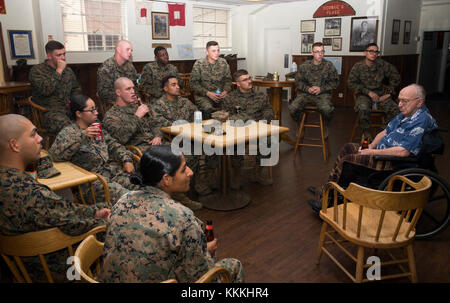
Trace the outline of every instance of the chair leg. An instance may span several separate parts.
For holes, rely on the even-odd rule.
[[[294,153],[294,161],[296,158],[296,154],[299,148],[299,144],[301,143],[301,136],[304,129],[304,125],[306,117],[306,115],[307,114],[303,113],[299,129],[297,134],[297,138]]]
[[[319,245],[318,252],[317,256],[316,265],[319,265],[322,254],[322,248],[324,245],[325,238],[325,234],[327,230],[327,226],[328,227],[326,222],[323,222],[319,239]]]
[[[358,246],[357,258],[356,271],[356,278],[355,282],[357,283],[361,283],[363,278],[363,274],[364,256],[364,247],[360,246]]]
[[[322,114],[319,113],[319,120],[320,126],[321,138],[322,150],[323,154],[324,162],[327,162],[327,155],[325,142],[324,125],[323,121]]]
[[[411,272],[411,276],[410,279],[412,283],[417,283],[418,281],[415,262],[412,243],[406,247],[408,258],[409,267]]]

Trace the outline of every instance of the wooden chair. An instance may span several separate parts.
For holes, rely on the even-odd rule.
[[[364,265],[364,252],[366,248],[382,250],[389,250],[399,248],[406,248],[407,259],[396,259],[392,253],[388,252],[392,260],[380,263],[380,266],[389,265],[398,265],[403,272],[398,274],[391,274],[379,278],[386,279],[404,277],[409,277],[412,282],[418,282],[412,245],[415,234],[415,226],[429,197],[431,181],[426,175],[416,183],[403,176],[394,176],[389,180],[387,191],[372,190],[351,182],[346,191],[334,182],[329,182],[325,187],[320,215],[323,221],[319,242],[317,264],[319,264],[322,252],[326,253],[353,282],[366,282],[370,279],[363,279],[363,270],[371,265]],[[336,245],[356,263],[356,273],[354,277],[331,253],[327,248],[332,245]],[[342,243],[346,242],[357,247],[357,254],[356,258]],[[394,181],[401,181],[401,190],[397,192],[392,192]],[[333,194],[333,205],[327,208],[331,191]],[[338,194],[343,195],[343,203],[338,205]],[[409,263],[409,272],[403,268],[402,263]],[[332,241],[325,242],[326,237]],[[330,226],[332,230],[328,232]]]
[[[378,110],[371,110],[370,114],[371,126],[371,134],[373,138],[377,135],[378,132],[382,130],[385,126],[385,112],[382,110],[376,109]],[[359,121],[358,117],[356,117],[349,142],[354,142],[358,127],[359,127]],[[357,93],[353,93],[354,100],[354,104],[356,104]],[[364,134],[361,134],[361,137],[359,142],[357,143],[361,143],[365,138],[364,139]]]
[[[322,148],[322,151],[324,162],[326,162],[329,151],[329,144],[328,135],[325,130],[322,114],[318,110],[318,106],[305,106],[303,112],[302,117],[298,131],[297,136],[294,153],[294,161],[296,158],[296,154],[299,149],[302,146],[317,147]],[[305,137],[304,134],[306,128],[320,128],[320,138]],[[308,115],[315,114],[319,116],[319,120],[308,122]],[[305,140],[312,141],[320,141],[320,144],[304,143]]]
[[[187,98],[188,98],[191,96],[190,85],[190,79],[191,73],[181,73],[180,75],[181,77],[183,89],[182,87],[181,92],[181,96]]]
[[[47,151],[49,149],[56,137],[56,135],[49,132],[43,127],[43,114],[48,111],[48,109],[33,102],[30,96],[25,100],[25,104],[29,106],[31,110],[31,119],[32,123],[36,126],[40,135],[46,138],[45,142],[44,147]]]
[[[88,204],[83,194],[82,188],[80,187],[84,184],[80,184],[72,187],[71,188],[75,202],[83,204]],[[97,173],[93,173],[97,176],[97,178],[102,184],[104,188],[105,201],[101,201],[104,202],[110,203],[111,201],[111,197],[109,188],[106,179],[101,175]],[[91,192],[92,203],[95,204],[97,203],[97,198],[96,200],[95,192],[93,187],[92,182],[89,182],[90,194]],[[67,185],[70,186],[70,184]]]
[[[95,102],[99,112],[101,119],[99,120],[102,120],[106,113],[115,103],[114,101],[108,100],[103,100],[96,92],[96,100]]]
[[[142,151],[137,147],[133,145],[126,145],[125,147],[132,152],[132,156],[134,161],[136,161],[136,163],[139,163],[142,156]]]
[[[91,283],[99,283],[96,279],[101,267],[101,258],[103,254],[104,243],[100,242],[94,236],[89,236],[82,241],[75,251],[75,255],[77,262],[75,262],[75,267],[83,281]],[[231,277],[228,271],[222,267],[214,267],[202,276],[196,283],[208,283],[217,277],[221,278],[223,283],[231,283]],[[178,283],[174,278],[160,282],[163,283]]]
[[[22,283],[26,282],[31,283],[32,281],[29,274],[20,258],[24,257],[33,257],[38,256],[45,273],[48,282],[55,283],[46,261],[44,255],[65,249],[67,248],[70,256],[73,256],[73,249],[72,245],[81,241],[88,236],[93,237],[94,234],[107,231],[105,226],[98,226],[83,234],[78,236],[70,236],[65,234],[57,227],[45,230],[33,232],[15,236],[0,236],[0,253],[17,281]],[[65,272],[60,274],[66,274]]]

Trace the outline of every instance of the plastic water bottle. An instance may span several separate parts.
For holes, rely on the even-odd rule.
[[[377,102],[378,103],[377,101],[372,101],[372,110],[377,110],[378,108]]]
[[[195,111],[194,114],[194,123],[202,123],[202,112],[200,111]]]
[[[292,62],[290,70],[290,72],[296,72],[297,70],[297,65],[295,61],[293,62]]]
[[[215,95],[220,95],[221,93],[220,89],[218,87],[215,93],[217,94]]]

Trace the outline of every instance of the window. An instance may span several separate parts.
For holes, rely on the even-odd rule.
[[[65,46],[67,51],[106,51],[113,50],[116,42],[122,39],[126,39],[126,0],[59,0],[61,7]]]
[[[221,48],[232,48],[230,28],[229,10],[194,7],[193,30],[193,48],[205,48],[207,42],[213,40],[218,42]]]

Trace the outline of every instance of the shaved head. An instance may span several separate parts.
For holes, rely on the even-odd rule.
[[[125,86],[125,85],[131,81],[132,82],[131,80],[126,77],[121,77],[117,79],[114,82],[114,90],[120,89]]]
[[[9,114],[0,116],[0,148],[3,153],[6,147],[7,148],[8,144],[11,139],[17,139],[25,132],[27,123],[31,123],[27,118],[21,115],[15,114]]]

